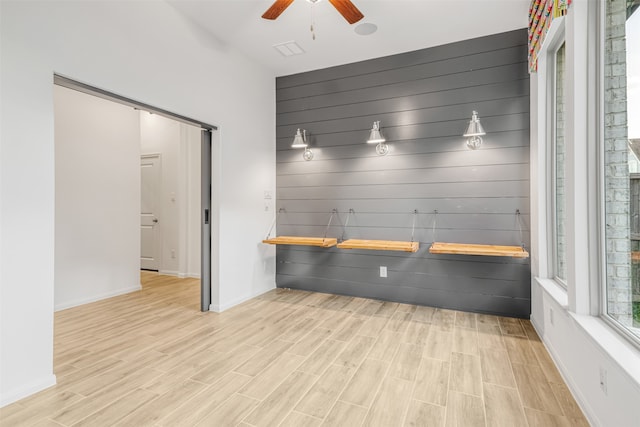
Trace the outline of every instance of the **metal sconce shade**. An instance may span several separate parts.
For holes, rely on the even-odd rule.
[[[371,129],[369,138],[366,143],[375,144],[382,143],[386,141],[386,140],[380,131],[380,121],[374,121],[372,129]]]
[[[302,131],[298,128],[291,147],[294,148],[304,148],[303,157],[304,161],[309,161],[313,159],[313,153],[308,147],[306,135],[306,130],[303,129]]]
[[[306,148],[308,144],[307,145],[306,138],[306,130],[302,131],[298,128],[291,147],[294,148]]]
[[[473,111],[471,120],[467,129],[463,136],[465,137],[478,136],[485,135],[486,133],[483,128],[478,117],[477,111]]]
[[[380,121],[374,121],[373,126],[370,132],[370,135],[366,143],[373,144],[377,144],[376,149],[376,153],[379,155],[385,155],[389,152],[389,148],[387,144],[385,144],[386,139],[382,134],[380,130]]]
[[[469,138],[467,141],[467,147],[471,149],[476,149],[482,144],[482,140],[481,136],[486,134],[484,129],[480,122],[477,111],[473,111],[472,116],[466,131],[462,136]]]

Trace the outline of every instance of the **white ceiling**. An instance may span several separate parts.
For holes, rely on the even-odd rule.
[[[173,7],[188,19],[195,29],[218,48],[234,48],[272,70],[278,76],[286,75],[405,52],[526,27],[530,0],[352,0],[365,17],[359,22],[350,26],[327,0],[323,0],[314,7],[316,40],[312,40],[310,28],[312,6],[307,0],[295,0],[275,22],[260,18],[274,0],[168,0]],[[297,56],[283,57],[272,45],[295,40],[307,53]],[[378,26],[378,32],[368,36],[362,36],[355,33],[354,28],[361,23],[372,23]]]

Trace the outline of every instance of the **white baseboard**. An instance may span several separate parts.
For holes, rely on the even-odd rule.
[[[178,273],[177,277],[182,279],[187,278],[193,278],[200,279],[200,274],[198,273]]]
[[[0,408],[3,407],[43,390],[56,385],[56,376],[52,374],[41,379],[20,387],[16,389],[5,392],[0,396]]]
[[[167,275],[177,277],[181,279],[188,278],[195,278],[199,279],[201,274],[197,273],[185,273],[181,272],[164,270],[161,270],[157,273],[163,275]]]
[[[574,397],[578,405],[585,415],[591,425],[600,425],[594,410],[588,402],[581,391],[577,386],[570,375],[568,375],[568,371],[564,364],[551,344],[543,335],[540,326],[534,317],[531,316],[530,321],[544,345],[554,362],[561,376],[565,382],[571,393]]]
[[[164,270],[160,270],[159,269],[158,274],[164,275],[168,275],[171,276],[180,277],[180,275],[178,271]]]
[[[140,284],[130,287],[104,293],[92,296],[58,304],[55,304],[54,311],[58,311],[82,305],[117,296],[141,290],[142,288]]]
[[[237,299],[226,304],[221,305],[217,305],[211,304],[208,310],[219,313],[229,309],[244,302],[257,297],[276,288],[274,287],[276,286],[261,290],[260,290],[250,295]]]

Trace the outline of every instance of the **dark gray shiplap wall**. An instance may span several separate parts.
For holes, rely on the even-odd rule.
[[[417,51],[285,77],[277,78],[277,207],[286,209],[278,216],[278,235],[323,236],[332,208],[339,212],[327,236],[341,238],[349,209],[354,209],[344,238],[410,240],[413,210],[418,209],[415,238],[422,243],[418,253],[330,249],[296,246],[277,247],[277,286],[528,318],[530,311],[530,268],[528,260],[493,257],[432,255],[427,251],[433,239],[433,211],[437,209],[436,241],[514,245],[529,244],[529,82],[527,67],[527,33],[524,29]],[[473,110],[477,110],[487,134],[479,151],[468,150],[462,136]],[[365,143],[374,120],[379,120],[391,150],[387,156],[377,156],[373,146]],[[309,131],[314,160],[307,162],[302,159],[302,151],[290,148],[297,127]],[[388,266],[388,278],[379,278],[379,266]],[[522,241],[515,211],[521,211]]]

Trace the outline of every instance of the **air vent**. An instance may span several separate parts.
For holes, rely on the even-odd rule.
[[[286,57],[302,54],[306,52],[294,41],[286,42],[274,45],[272,46],[280,53]]]

